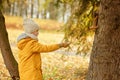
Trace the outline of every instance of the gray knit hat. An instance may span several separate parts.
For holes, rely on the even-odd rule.
[[[26,18],[25,20],[24,18],[23,25],[24,31],[27,33],[31,33],[37,30],[39,30],[39,25],[31,19],[30,18]]]

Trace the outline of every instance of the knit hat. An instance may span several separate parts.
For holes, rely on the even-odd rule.
[[[23,25],[24,31],[27,33],[31,33],[37,30],[39,30],[39,25],[32,20],[33,19],[27,18],[25,20],[24,18]]]

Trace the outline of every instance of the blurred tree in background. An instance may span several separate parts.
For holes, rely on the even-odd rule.
[[[7,4],[8,2],[7,0],[5,0],[3,4],[4,5],[4,9],[3,10],[4,14],[14,16],[29,17],[33,18],[48,19],[56,20],[65,23],[64,27],[61,28],[65,31],[65,41],[68,41],[73,43],[73,45],[76,45],[75,48],[72,47],[73,50],[78,51],[74,53],[89,53],[91,49],[92,43],[93,37],[92,39],[94,33],[93,32],[95,31],[91,30],[90,31],[90,26],[92,25],[95,13],[98,11],[99,3],[101,1],[97,0],[9,0],[9,2],[10,5]]]
[[[63,16],[65,16],[65,12],[67,9],[65,11],[65,8],[66,6],[62,4],[58,5],[58,1],[56,0],[9,0],[9,3],[10,5],[7,4],[7,0],[5,0],[3,4],[4,5],[4,9],[3,10],[4,14],[14,16],[30,17],[33,18],[49,19],[51,19],[63,21]],[[70,14],[70,10],[68,13]],[[66,16],[67,18],[67,15]]]

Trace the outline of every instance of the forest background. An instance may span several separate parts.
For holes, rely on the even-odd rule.
[[[2,11],[5,17],[5,19],[7,30],[9,35],[9,39],[12,50],[16,60],[18,60],[17,53],[18,49],[16,47],[16,39],[18,35],[22,32],[22,23],[23,19],[29,17],[29,18],[33,18],[40,26],[41,30],[40,31],[40,35],[39,37],[41,42],[50,44],[53,43],[57,43],[63,41],[68,41],[72,43],[68,50],[70,51],[62,50],[60,50],[55,52],[46,54],[42,54],[43,64],[43,75],[45,80],[51,79],[56,80],[84,80],[85,78],[88,66],[89,58],[89,54],[91,50],[93,39],[94,31],[90,31],[90,27],[92,24],[94,11],[96,11],[98,6],[97,2],[100,2],[96,0],[85,1],[83,0],[8,0],[10,1],[6,0],[4,1],[3,2]],[[1,79],[11,79],[11,78],[5,66],[4,62],[1,57],[0,69]],[[87,5],[86,7],[84,6]],[[59,54],[56,53],[61,53]]]

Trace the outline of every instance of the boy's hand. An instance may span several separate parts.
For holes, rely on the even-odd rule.
[[[59,46],[62,47],[66,48],[67,47],[71,44],[69,43],[60,43]]]

